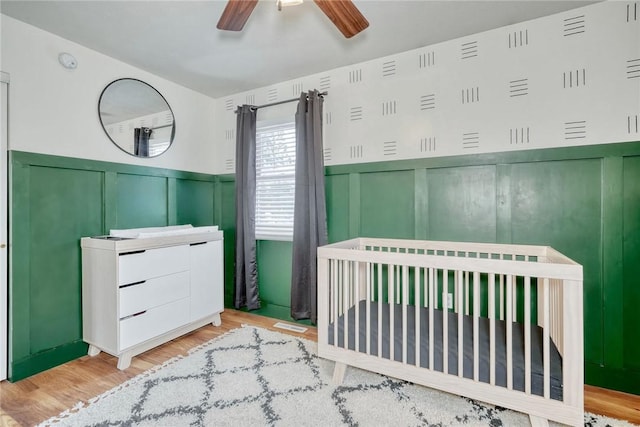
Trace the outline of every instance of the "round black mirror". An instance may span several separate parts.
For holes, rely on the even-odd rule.
[[[175,121],[173,113],[165,98],[154,88],[148,84],[137,79],[123,78],[114,81],[107,85],[100,96],[98,107],[100,120],[104,131],[114,144],[127,153],[139,157],[155,157],[165,152],[173,141],[175,133]]]

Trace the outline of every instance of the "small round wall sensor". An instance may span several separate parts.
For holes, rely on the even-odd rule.
[[[61,65],[66,68],[72,70],[76,68],[77,68],[77,61],[74,56],[66,52],[63,52],[59,54],[58,59]]]

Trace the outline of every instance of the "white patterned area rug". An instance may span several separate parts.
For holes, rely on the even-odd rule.
[[[265,425],[282,426],[417,426],[479,425],[496,426],[514,426],[529,425],[528,418],[522,414],[349,367],[343,384],[337,387],[331,383],[333,364],[316,356],[317,343],[256,327],[244,327],[232,331],[191,351],[188,356],[173,359],[161,366],[136,377],[85,404],[80,403],[74,408],[44,422],[41,426],[259,426]],[[585,413],[585,426],[622,426],[631,424],[608,418]]]

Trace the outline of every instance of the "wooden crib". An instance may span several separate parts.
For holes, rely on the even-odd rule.
[[[532,425],[545,425],[551,420],[571,425],[583,425],[583,315],[582,266],[550,247],[517,245],[383,239],[378,238],[358,238],[318,248],[318,352],[320,357],[335,361],[334,381],[340,384],[348,365],[475,399],[529,414]]]

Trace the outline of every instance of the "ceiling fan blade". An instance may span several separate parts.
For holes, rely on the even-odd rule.
[[[217,29],[232,31],[241,31],[259,0],[229,0],[217,24]]]
[[[350,38],[367,28],[370,24],[367,20],[352,2],[351,0],[313,0],[346,38]]]

